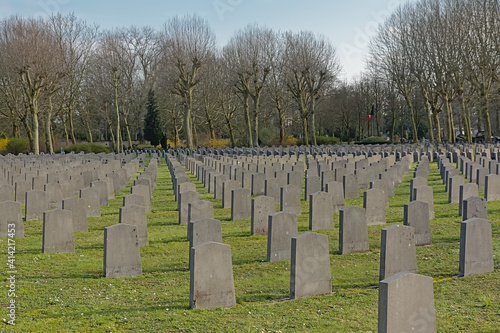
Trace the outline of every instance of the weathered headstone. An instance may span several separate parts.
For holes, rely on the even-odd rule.
[[[463,277],[473,275],[488,273],[494,270],[491,221],[481,218],[472,218],[465,221],[461,222],[460,240],[459,275]]]
[[[433,219],[435,216],[434,207],[433,192],[433,188],[429,186],[418,186],[413,189],[414,193],[414,197],[415,201],[419,201],[427,203],[429,212],[429,219]]]
[[[226,308],[231,307],[236,305],[231,255],[231,249],[229,245],[213,242],[207,242],[190,249],[191,253],[190,280],[190,308],[214,308],[219,307]]]
[[[276,262],[286,260],[290,260],[291,256],[291,238],[298,236],[297,216],[294,214],[284,212],[280,212],[269,216],[268,225],[267,257],[267,262]]]
[[[436,332],[436,323],[434,303],[433,284],[433,278],[412,273],[402,272],[380,281],[379,286],[378,315],[378,332],[419,332],[432,333]]]
[[[34,190],[26,192],[25,205],[25,221],[39,220],[43,218],[43,213],[48,210],[48,203],[47,196],[46,192],[38,190]]]
[[[144,202],[146,209],[146,213],[151,213],[151,198],[150,194],[149,189],[147,186],[143,185],[136,185],[131,187],[131,194],[136,194],[140,195],[144,197]]]
[[[493,201],[500,200],[500,175],[492,174],[488,174],[490,175],[486,175],[485,190],[485,197],[486,201]]]
[[[32,190],[32,182],[24,180],[20,180],[20,181],[15,182],[14,186],[15,190],[15,194],[16,202],[21,202],[19,203],[24,204],[25,196],[26,192],[27,192]]]
[[[137,232],[137,225],[117,224],[104,228],[104,249],[103,272],[104,276],[110,278],[114,277],[137,276],[142,275],[142,268],[140,252],[140,247]]]
[[[146,211],[145,207],[140,205],[130,204],[119,209],[119,223],[122,224],[133,225],[137,227],[137,233],[138,241],[140,246],[146,246],[149,244],[148,235],[147,220]]]
[[[14,187],[10,185],[4,184],[5,185],[0,185],[0,202],[9,201],[15,201],[15,189]]]
[[[301,203],[300,201],[301,189],[294,185],[288,185],[280,188],[280,211],[283,211],[299,215],[301,214]]]
[[[95,188],[97,190],[100,206],[108,206],[108,196],[107,183],[103,181],[97,180],[99,181],[93,181],[91,184],[91,188]],[[50,198],[49,201],[50,203]]]
[[[482,198],[476,197],[471,197],[464,200],[463,203],[463,221],[473,218],[478,218],[487,219],[487,211],[486,200]]]
[[[177,201],[179,216],[178,214],[179,220],[179,224],[187,224],[188,222],[188,208],[189,208],[188,204],[194,201],[199,200],[199,193],[194,191],[187,191],[179,193],[178,203]]]
[[[459,201],[459,193],[460,185],[464,185],[465,181],[463,177],[459,175],[455,176],[454,176],[449,179],[449,186],[448,190],[449,196],[448,202],[451,203],[458,203]]]
[[[428,184],[427,178],[424,178],[418,177],[410,180],[410,202],[416,199],[413,196],[413,189],[419,186],[427,186]]]
[[[404,225],[409,226],[414,228],[415,245],[419,246],[424,245],[431,245],[431,232],[429,215],[429,211],[427,203],[422,202],[418,201],[413,201],[404,205]]]
[[[145,209],[146,207],[145,199],[143,195],[135,194],[130,194],[123,197],[123,206],[134,205],[136,205],[143,206]]]
[[[334,212],[338,212],[345,207],[344,195],[343,184],[342,182],[334,181],[330,182],[325,185],[325,191],[330,195],[332,202],[332,207]]]
[[[42,245],[43,253],[74,253],[75,251],[73,234],[74,232],[72,218],[72,212],[70,211],[59,209],[48,211],[43,214],[43,236]]]
[[[343,176],[344,198],[346,199],[350,199],[359,198],[359,186],[357,180],[356,175],[352,174],[346,174]]]
[[[268,231],[268,217],[276,212],[274,201],[272,199],[265,196],[260,196],[252,199],[251,208],[251,235],[267,235]]]
[[[187,224],[187,240],[191,239],[192,231],[192,226],[189,222],[207,218],[212,219],[214,218],[213,202],[202,200],[196,200],[189,203],[188,202]]]
[[[238,220],[251,219],[251,194],[249,189],[242,188],[238,188],[233,190],[232,189],[231,206],[231,220],[235,221]]]
[[[385,213],[386,203],[387,199],[384,191],[380,189],[375,188],[368,190],[364,191],[363,200],[363,207],[366,213],[366,219],[367,225],[378,225],[386,223],[386,211]]]
[[[307,201],[310,199],[310,194],[317,193],[315,192],[321,191],[321,181],[320,177],[316,176],[309,176],[305,178],[305,185],[304,200]]]
[[[19,202],[11,201],[4,201],[0,203],[0,238],[20,238],[24,237],[24,228],[22,218],[21,205]]]
[[[274,198],[275,205],[276,204],[280,203],[280,183],[278,179],[274,178],[267,178],[265,181],[265,194],[267,197]]]
[[[331,197],[328,193],[319,191],[310,195],[309,204],[309,230],[313,231],[322,230],[334,229],[333,208],[331,204]]]
[[[62,204],[62,209],[65,210],[71,211],[72,215],[73,229],[74,232],[88,232],[88,228],[86,207],[85,200],[81,198],[71,197],[73,198],[69,198],[63,199]]]
[[[366,221],[365,209],[360,207],[351,206],[340,210],[339,219],[339,254],[344,254],[365,252],[369,251],[368,232]]]
[[[255,173],[253,174],[252,175],[252,195],[265,195],[265,183],[266,175],[262,173]]]
[[[404,272],[417,273],[415,241],[414,228],[409,226],[405,226],[396,224],[383,229],[381,233],[380,271],[379,276],[379,280],[383,280],[397,273]]]
[[[236,189],[240,187],[240,183],[234,180],[228,180],[223,182],[222,191],[222,208],[231,208],[231,196],[232,190]]]
[[[463,216],[463,201],[471,197],[479,197],[478,187],[477,184],[473,183],[465,183],[467,184],[460,185],[459,192],[459,216]]]
[[[328,236],[314,233],[307,232],[296,237],[291,237],[291,261],[290,284],[290,299],[302,298],[331,293],[332,289],[330,264]]]
[[[95,188],[90,187],[86,187],[86,188],[80,190],[80,198],[84,199],[85,201],[86,207],[87,217],[100,217],[101,215],[100,210],[99,193],[97,189]]]

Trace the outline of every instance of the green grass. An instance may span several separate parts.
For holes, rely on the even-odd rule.
[[[16,288],[16,326],[0,323],[0,331],[35,332],[93,332],[133,332],[138,331],[163,332],[364,332],[377,330],[378,283],[381,229],[393,223],[403,223],[403,205],[408,202],[410,173],[405,176],[387,210],[387,225],[369,227],[370,252],[364,254],[338,255],[338,214],[335,214],[335,230],[320,231],[329,237],[333,292],[329,295],[289,301],[290,262],[265,263],[267,238],[263,236],[250,236],[250,221],[230,221],[230,210],[221,208],[221,200],[215,200],[192,175],[201,199],[214,201],[215,217],[221,220],[224,243],[231,245],[237,306],[229,309],[193,310],[189,308],[188,244],[186,240],[186,226],[179,226],[169,171],[163,163],[159,169],[158,183],[154,191],[152,213],[148,214],[149,246],[141,248],[143,276],[130,278],[104,278],[102,273],[103,257],[103,228],[118,223],[118,212],[124,195],[129,194],[129,188],[122,190],[108,207],[102,207],[102,218],[89,218],[89,233],[75,233],[75,254],[42,254],[42,221],[25,222],[25,238],[16,240],[17,283]],[[436,217],[431,221],[432,245],[417,248],[418,274],[433,276],[436,318],[439,333],[464,331],[491,332],[499,330],[500,312],[500,202],[488,202],[488,213],[492,223],[495,273],[458,279],[460,223],[457,204],[449,204],[436,165],[432,163],[428,184],[433,187]],[[298,219],[299,233],[308,231],[308,204],[302,202],[302,214]],[[7,319],[7,287],[0,290],[0,318]],[[0,239],[1,261],[7,263],[7,239]],[[362,206],[362,196],[358,199],[347,200],[346,205]]]

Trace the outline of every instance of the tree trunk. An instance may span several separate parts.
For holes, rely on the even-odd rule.
[[[412,128],[412,132],[415,144],[419,142],[418,138],[418,134],[415,120],[414,109],[413,104],[410,98],[406,92],[405,96],[409,109],[410,113],[410,117]]]
[[[253,99],[254,106],[253,109],[253,126],[254,124],[253,131],[253,144],[255,147],[259,147],[259,131],[258,133],[259,127],[259,123],[260,103],[260,93],[256,93],[255,97]]]
[[[114,72],[114,85],[116,114],[117,118],[116,143],[115,148],[117,153],[120,153],[120,146],[121,148],[120,141],[120,130],[121,132],[120,125],[119,105],[118,102],[118,77],[116,69]]]
[[[236,142],[235,140],[233,128],[229,117],[225,116],[226,122],[230,136],[231,143],[232,147],[234,147],[236,146]]]
[[[279,109],[278,110],[279,115],[280,133],[280,143],[283,147],[285,144],[285,117],[283,112]]]
[[[485,123],[485,141],[487,142],[491,142],[491,133],[492,135],[491,127],[491,123],[489,111],[489,95],[485,88],[482,93],[483,97],[483,109],[482,111]]]
[[[438,143],[441,143],[441,132],[440,125],[439,114],[435,108],[434,109],[432,113],[434,122],[434,125],[436,129],[436,135],[435,135],[437,144]]]
[[[451,100],[448,98],[446,98],[447,121],[448,127],[448,142],[450,143],[454,143],[455,141],[454,128],[453,113],[452,109]]]
[[[308,129],[309,127],[307,114],[305,115],[306,116],[302,115],[303,135],[303,144],[307,146],[309,143]]]
[[[464,127],[465,136],[468,143],[472,143],[471,128],[471,123],[470,114],[469,114],[467,105],[465,101],[464,95],[463,92],[460,96],[461,101],[462,105],[462,111]]]
[[[191,115],[192,97],[192,92],[188,90],[186,97],[185,105],[184,120],[184,134],[186,141],[186,147],[189,149],[193,149],[194,146],[193,141],[192,122],[191,124],[192,119]]]
[[[68,116],[70,131],[69,130],[70,134],[71,140],[73,144],[76,144],[76,140],[74,132],[73,114],[73,111],[71,106],[69,106],[68,112]]]
[[[249,97],[247,93],[244,93],[243,98],[244,115],[246,124],[247,140],[248,147],[253,147],[253,140],[252,125],[250,117],[249,104]]]
[[[52,99],[50,95],[49,97],[49,105],[46,113],[45,126],[45,138],[46,148],[48,153],[53,153],[54,151],[52,139],[52,133],[51,129],[52,119],[52,112],[53,108],[52,103]]]
[[[315,98],[312,94],[311,96],[310,107],[310,126],[311,132],[310,136],[312,140],[312,144],[315,145],[317,144],[315,130],[316,132],[315,125]]]
[[[32,113],[32,119],[33,139],[33,148],[32,152],[36,155],[39,155],[40,151],[39,146],[39,130],[38,111],[37,113],[36,111]]]

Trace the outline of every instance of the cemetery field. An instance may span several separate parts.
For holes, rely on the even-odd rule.
[[[118,193],[107,207],[101,207],[101,217],[88,218],[89,232],[74,234],[75,254],[42,254],[42,220],[24,222],[25,237],[16,239],[15,257],[16,273],[15,294],[16,315],[15,326],[8,325],[8,274],[2,273],[4,285],[0,292],[0,332],[133,332],[138,331],[163,332],[377,332],[378,293],[381,229],[393,224],[403,224],[403,205],[409,202],[410,180],[413,167],[396,190],[396,195],[389,198],[390,207],[386,209],[387,225],[368,226],[370,253],[339,255],[338,212],[334,215],[335,229],[318,232],[328,236],[329,242],[333,292],[328,295],[290,301],[290,261],[275,263],[266,262],[267,236],[250,236],[250,220],[230,221],[231,209],[222,209],[221,199],[214,200],[201,183],[187,171],[200,194],[200,199],[213,201],[215,218],[221,221],[223,242],[231,246],[235,293],[237,305],[230,309],[194,310],[189,308],[190,274],[188,270],[187,226],[179,224],[170,175],[164,161],[159,167],[158,183],[153,192],[152,213],[148,214],[149,245],[141,248],[142,276],[122,278],[103,278],[103,260],[104,228],[117,223],[123,196],[130,194],[130,186]],[[420,247],[416,249],[418,274],[433,277],[437,331],[442,332],[500,332],[500,201],[487,202],[488,216],[492,223],[495,272],[482,275],[458,279],[461,217],[458,216],[458,204],[449,204],[436,163],[431,163],[428,182],[434,191],[435,218],[431,221],[432,245]],[[308,203],[302,201],[302,213],[298,218],[299,234],[309,230]],[[2,265],[8,266],[7,239],[0,239]],[[346,206],[363,206],[363,198],[361,190],[359,199],[346,199]]]

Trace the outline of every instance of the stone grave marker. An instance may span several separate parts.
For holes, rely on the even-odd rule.
[[[367,225],[378,225],[386,223],[386,213],[385,211],[387,199],[386,195],[384,191],[380,189],[375,188],[368,190],[364,191],[363,200],[363,207],[366,213],[366,221]]]
[[[280,188],[280,211],[283,211],[299,215],[301,214],[301,204],[300,200],[301,190],[297,186],[293,185],[288,185]]]
[[[80,198],[84,199],[85,201],[86,207],[87,217],[99,217],[101,216],[100,209],[99,194],[97,188],[87,187],[80,190]]]
[[[24,237],[24,229],[22,217],[21,205],[19,202],[11,201],[4,201],[0,203],[0,238],[20,238]]]
[[[86,207],[85,199],[72,197],[73,198],[69,198],[63,199],[62,204],[62,209],[65,210],[71,211],[72,215],[73,229],[74,232],[88,232],[87,214]]]
[[[251,195],[250,190],[243,188],[239,188],[232,190],[231,203],[231,220],[234,221],[247,219],[251,219]]]
[[[104,248],[103,271],[104,277],[111,278],[115,277],[138,276],[142,275],[142,268],[140,252],[140,248],[137,231],[137,225],[117,224],[104,228]]]
[[[414,228],[415,246],[430,245],[431,243],[431,231],[430,224],[429,211],[427,203],[418,201],[413,201],[404,205],[404,225],[409,226]]]
[[[27,221],[38,220],[43,219],[43,213],[48,210],[48,206],[47,193],[43,191],[37,190],[34,190],[26,192],[25,205],[25,220]]]
[[[339,218],[339,254],[360,253],[369,251],[368,232],[366,220],[365,209],[360,207],[350,206],[340,210]]]
[[[119,223],[122,224],[132,225],[137,227],[137,235],[139,246],[145,246],[149,245],[148,235],[147,218],[146,211],[145,207],[139,205],[131,204],[126,206],[120,207],[119,212]]]
[[[460,237],[459,273],[459,276],[464,277],[468,276],[488,273],[494,270],[491,221],[483,218],[472,218],[465,221],[461,222]]]
[[[464,200],[463,203],[463,221],[473,218],[478,218],[487,219],[487,213],[486,200],[482,198],[476,197],[471,197]]]
[[[265,196],[260,196],[252,199],[251,206],[251,235],[267,235],[268,231],[268,222],[269,216],[275,214],[276,212],[274,201],[270,198]]]
[[[379,280],[383,280],[397,273],[404,272],[417,273],[414,227],[406,226],[396,224],[383,229],[381,233],[380,271],[379,276]]]
[[[331,196],[326,192],[319,191],[310,195],[309,204],[309,230],[313,231],[322,230],[329,230],[334,229],[333,208],[331,201]]]
[[[267,255],[267,262],[277,262],[285,260],[290,260],[291,256],[291,238],[298,236],[297,215],[285,212],[280,212],[269,216],[268,225]]]
[[[73,237],[74,229],[73,231],[72,213],[71,211],[59,209],[48,211],[43,213],[43,230],[42,247],[43,253],[75,253],[74,239]]]

